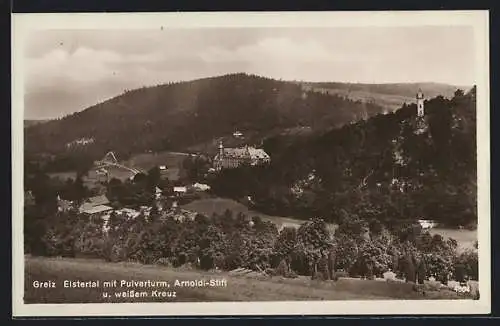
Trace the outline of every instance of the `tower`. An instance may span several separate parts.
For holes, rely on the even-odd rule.
[[[219,144],[218,149],[219,147],[219,157],[221,160],[224,155],[224,147],[222,141],[220,141]]]
[[[417,104],[417,116],[419,117],[423,117],[424,115],[424,95],[420,89],[419,90],[416,96]]]

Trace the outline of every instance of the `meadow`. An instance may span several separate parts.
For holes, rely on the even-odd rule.
[[[381,280],[369,280],[341,278],[337,282],[312,280],[308,277],[300,277],[293,279],[286,279],[278,276],[256,275],[235,275],[230,272],[206,271],[167,267],[155,265],[143,265],[136,263],[109,263],[98,259],[48,258],[25,256],[25,290],[24,299],[25,303],[80,303],[182,301],[186,302],[229,301],[276,301],[309,300],[378,300],[401,299],[458,299],[463,297],[449,290],[428,290],[424,292],[416,292],[410,283],[388,282]],[[226,280],[226,286],[186,287],[175,287],[175,281],[201,280]],[[166,289],[164,285],[149,287],[133,287],[120,286],[120,280],[134,281],[168,282],[171,286]],[[99,281],[99,288],[64,288],[64,280],[71,281]],[[139,298],[117,297],[114,293],[122,293],[130,290],[147,293]],[[32,285],[34,281],[55,281],[56,288],[36,288]],[[154,290],[176,292],[176,297],[154,297]],[[118,286],[103,288],[103,281],[118,280]],[[108,298],[103,297],[104,292],[109,294]]]
[[[275,216],[268,215],[248,209],[245,205],[231,199],[219,198],[209,198],[193,201],[183,206],[184,209],[198,212],[205,215],[210,216],[214,213],[221,214],[227,209],[231,210],[235,214],[242,213],[248,216],[258,216],[264,220],[273,222],[277,225],[279,230],[283,227],[292,226],[297,227],[301,225],[304,221],[291,217]],[[477,238],[477,230],[434,228],[430,230],[431,235],[438,234],[446,238],[450,237],[458,241],[458,250],[472,249]],[[331,232],[334,232],[338,225],[331,223],[327,224]]]
[[[143,153],[134,155],[129,159],[122,163],[127,166],[140,169],[146,171],[156,166],[165,165],[169,169],[177,169],[181,167],[183,162],[190,154],[185,153],[164,151],[162,152]]]

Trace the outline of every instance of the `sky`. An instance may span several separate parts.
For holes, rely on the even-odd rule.
[[[471,85],[475,83],[473,30],[469,27],[451,26],[418,27],[272,28],[207,28],[140,30],[51,30],[34,32],[27,37],[24,56],[25,108],[25,119],[46,119],[60,117],[86,108],[101,101],[118,95],[127,89],[239,72],[245,72],[283,80],[324,81],[374,83],[415,82],[437,82],[455,85]]]

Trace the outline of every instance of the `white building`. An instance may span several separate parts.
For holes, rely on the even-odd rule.
[[[418,222],[424,230],[425,229],[431,229],[435,227],[436,227],[437,223],[435,221],[429,220],[419,219]]]
[[[192,185],[195,190],[201,191],[205,191],[210,190],[210,186],[206,184],[196,183]]]
[[[224,148],[223,142],[220,142],[218,154],[214,158],[214,169],[219,171],[225,168],[235,168],[243,164],[248,164],[253,166],[268,163],[270,162],[270,157],[263,149],[255,148],[250,146],[246,146],[239,148]]]
[[[185,194],[187,191],[187,187],[183,186],[174,186],[173,190],[175,194],[181,195],[179,194]]]

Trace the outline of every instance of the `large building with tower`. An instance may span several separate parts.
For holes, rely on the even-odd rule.
[[[213,164],[215,170],[219,171],[226,168],[235,168],[241,165],[246,164],[253,166],[268,163],[270,162],[270,157],[264,150],[248,146],[237,148],[225,148],[222,142],[220,141],[217,155],[214,157]]]

